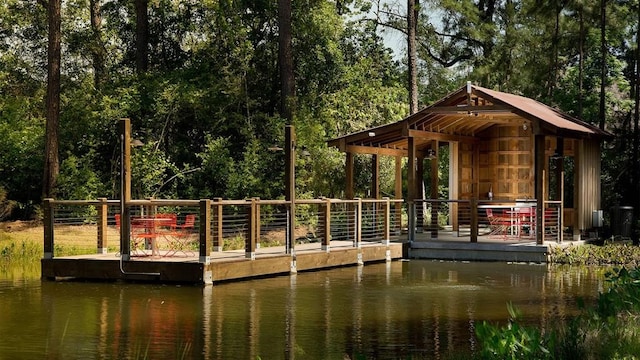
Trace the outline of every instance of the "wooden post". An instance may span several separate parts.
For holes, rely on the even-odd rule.
[[[223,251],[223,211],[222,198],[215,198],[214,201],[215,216],[214,214],[215,227],[213,239],[213,251],[218,252]]]
[[[358,248],[362,247],[361,246],[362,234],[362,198],[356,198],[357,201],[355,207],[355,226],[354,246]]]
[[[416,160],[415,190],[414,200],[417,200],[416,205],[416,233],[424,233],[424,219],[426,212],[427,207],[424,184],[424,158],[420,155]]]
[[[558,229],[557,231],[559,232],[558,237],[558,242],[562,243],[563,241],[563,235],[564,233],[563,229],[564,223],[563,218],[564,220],[564,171],[562,171],[561,174],[560,179],[562,186],[561,185],[560,196],[560,200],[561,198],[560,204],[558,210]]]
[[[256,249],[260,249],[261,227],[261,211],[260,198],[256,196],[255,201],[256,199],[255,218],[255,227],[254,231],[255,233],[254,235],[256,243]]]
[[[295,217],[295,154],[296,138],[294,126],[288,125],[285,128],[285,156],[286,160],[285,165],[285,200],[289,202],[289,216],[287,229],[286,252],[288,254],[294,255],[295,249],[295,228],[296,224]]]
[[[395,199],[403,199],[402,190],[402,156],[395,156],[395,187],[394,192],[395,190]],[[397,204],[395,208],[395,212],[396,226],[399,233],[402,226],[402,206]]]
[[[129,203],[131,199],[131,165],[130,161],[131,149],[131,134],[130,119],[126,118],[120,120],[121,165],[121,182],[120,211],[121,224],[120,231],[120,252],[122,260],[127,261],[130,259],[130,214]]]
[[[478,202],[476,197],[472,197],[470,201],[470,238],[471,236],[470,242],[475,244],[478,240]]]
[[[247,238],[245,241],[245,258],[255,260],[256,250],[256,239],[255,234],[257,225],[256,220],[256,216],[257,202],[255,197],[250,200],[251,203],[248,214],[248,225],[249,225]]]
[[[543,224],[544,204],[544,180],[545,154],[545,135],[536,134],[534,137],[535,165],[535,185],[536,207],[536,242],[539,246],[543,244],[543,239],[544,229],[542,225]]]
[[[43,218],[44,226],[44,259],[52,259],[54,256],[54,231],[53,227],[54,223],[53,207],[52,202],[53,204],[54,199],[50,198],[46,198],[43,201],[44,220]]]
[[[323,221],[323,226],[322,231],[323,237],[321,247],[322,250],[328,252],[330,251],[331,229],[331,199],[327,197],[321,205],[321,214]]]
[[[200,199],[199,210],[199,263],[206,264],[206,265],[210,264],[210,254],[212,249],[211,230],[211,201],[208,199]]]
[[[383,237],[382,244],[387,245],[391,244],[390,243],[390,217],[391,213],[390,208],[390,198],[386,197],[382,199],[384,200],[383,207]]]
[[[97,254],[107,254],[107,237],[108,215],[108,211],[107,198],[99,198],[98,211],[97,236]]]
[[[408,162],[407,167],[408,195],[407,204],[408,226],[408,237],[410,242],[415,241],[415,235],[416,225],[414,200],[416,196],[415,192],[416,186],[416,151],[415,142],[413,137],[408,137]]]
[[[439,146],[437,140],[433,140],[431,145],[433,150],[435,154],[434,158],[430,160],[431,170],[431,185],[430,183],[431,192],[430,197],[435,200],[439,198],[438,188],[439,180],[438,174],[439,166]],[[432,206],[431,223],[431,238],[435,240],[438,236],[438,214],[440,203],[435,201]]]
[[[372,154],[372,174],[371,195],[372,199],[379,199],[380,195],[379,166],[380,161],[379,160],[379,156],[376,154]]]

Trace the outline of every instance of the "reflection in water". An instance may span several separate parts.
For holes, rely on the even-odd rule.
[[[474,333],[477,323],[485,320],[504,323],[508,317],[506,303],[510,301],[523,313],[525,322],[545,329],[577,313],[576,296],[592,299],[603,286],[603,269],[555,267],[488,263],[464,263],[409,261],[345,268],[205,287],[109,283],[43,282],[37,279],[0,279],[0,357],[13,358],[183,358],[226,359],[230,358],[299,359],[388,358],[409,357],[438,359],[451,352],[472,352],[477,349]]]

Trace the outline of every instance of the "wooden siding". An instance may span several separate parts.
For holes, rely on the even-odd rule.
[[[594,140],[579,140],[576,162],[576,171],[575,178],[580,180],[578,180],[575,187],[576,227],[573,231],[588,229],[592,227],[592,210],[599,210],[601,197],[601,185],[600,176],[601,172],[600,157],[600,149],[599,142]]]
[[[470,199],[473,195],[473,189],[477,187],[478,199],[487,199],[489,189],[493,191],[494,199],[503,200],[512,200],[520,198],[532,198],[534,185],[533,168],[533,149],[530,130],[524,130],[521,125],[511,126],[493,126],[482,134],[483,139],[477,147],[477,161],[474,163],[474,144],[461,143],[459,157],[460,199]],[[478,164],[475,172],[473,163]]]

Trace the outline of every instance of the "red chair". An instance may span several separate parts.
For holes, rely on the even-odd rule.
[[[193,237],[196,218],[196,214],[186,214],[184,224],[177,224],[171,240],[169,242],[169,250],[165,256],[172,256],[181,253],[187,256],[194,256],[193,246],[194,244]]]
[[[489,220],[490,230],[489,237],[499,237],[506,241],[512,222],[510,217],[506,217],[499,213],[494,214],[492,209],[486,209],[487,219]]]

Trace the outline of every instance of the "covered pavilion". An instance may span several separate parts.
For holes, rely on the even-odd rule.
[[[328,144],[346,153],[346,198],[354,198],[354,155],[369,154],[372,160],[372,197],[379,198],[379,156],[395,157],[395,196],[402,199],[402,162],[405,157],[412,166],[407,166],[407,205],[425,199],[423,192],[424,160],[431,159],[431,194],[425,195],[438,201],[438,151],[446,146],[449,152],[449,200],[468,200],[471,207],[471,213],[477,213],[477,201],[518,201],[529,198],[535,202],[537,224],[542,224],[545,206],[552,192],[560,204],[560,229],[570,228],[574,240],[580,239],[580,232],[594,227],[593,211],[601,209],[601,142],[612,136],[606,131],[532,99],[517,95],[496,91],[468,83],[437,102],[397,122],[361,131],[330,140]],[[573,182],[565,186],[565,167],[569,160]],[[409,223],[410,235],[420,221],[409,211]],[[544,230],[537,226],[535,237],[538,244],[543,242]],[[457,216],[451,216],[454,230],[459,226]],[[458,211],[457,205],[448,210],[454,213]],[[476,242],[472,229],[471,241]]]

